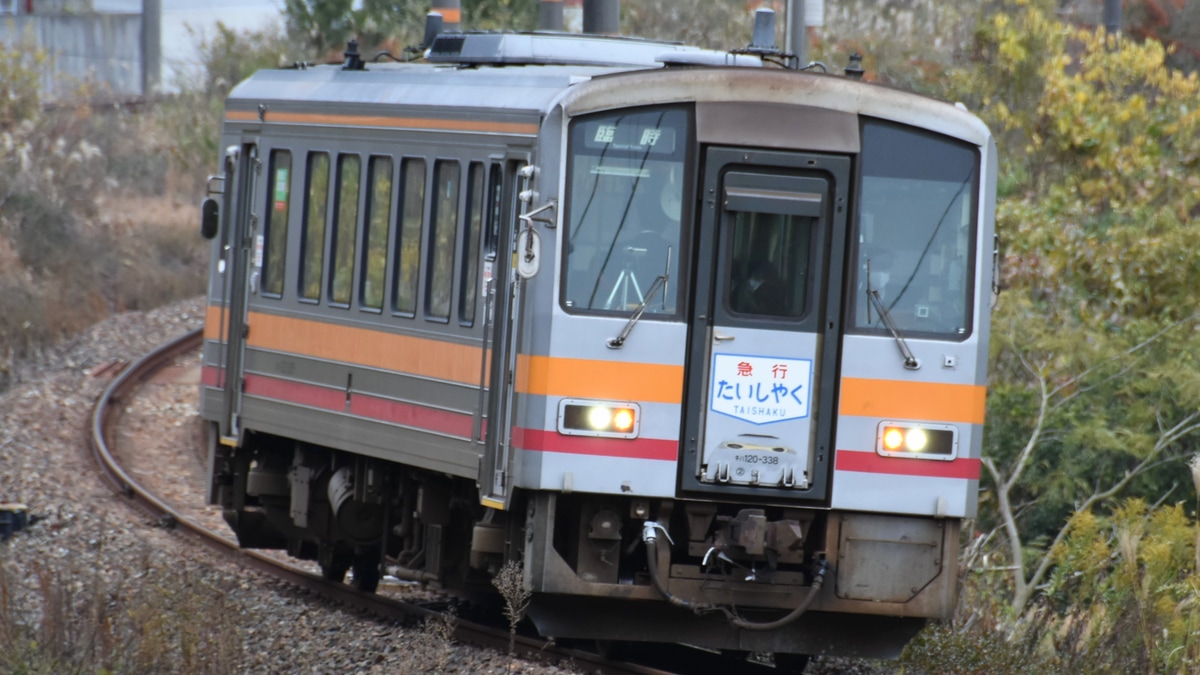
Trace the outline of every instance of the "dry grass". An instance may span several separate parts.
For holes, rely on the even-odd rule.
[[[227,599],[229,589],[214,587],[197,569],[186,563],[162,561],[157,553],[145,551],[140,574],[111,576],[87,555],[29,564],[23,568],[0,548],[0,672],[24,675],[71,673],[133,673],[172,672],[212,675],[236,672],[243,657],[236,619],[238,612]],[[103,546],[103,536],[96,537],[98,548]]]

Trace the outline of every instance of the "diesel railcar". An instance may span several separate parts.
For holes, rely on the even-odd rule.
[[[517,562],[532,598],[527,615],[542,634],[558,638],[681,643],[717,650],[774,654],[780,668],[811,654],[893,657],[929,618],[949,616],[957,599],[956,556],[962,522],[976,513],[985,404],[996,163],[994,139],[982,121],[956,105],[843,77],[770,66],[762,59],[639,40],[578,35],[468,32],[438,35],[419,63],[366,63],[351,51],[345,64],[261,71],[231,91],[223,118],[223,172],[212,179],[203,219],[213,242],[200,405],[209,430],[210,494],[244,547],[281,549],[318,562],[325,575],[373,590],[383,572],[469,592],[485,588],[504,563]]]

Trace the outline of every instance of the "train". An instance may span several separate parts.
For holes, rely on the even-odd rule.
[[[231,90],[224,107],[221,164],[201,208],[201,233],[212,240],[199,404],[207,432],[209,502],[219,506],[242,547],[276,549],[318,563],[323,576],[372,592],[387,574],[468,594],[486,593],[501,569],[516,569],[529,599],[526,619],[542,636],[600,644],[663,643],[763,658],[781,672],[799,672],[811,654],[894,659],[929,620],[950,617],[958,600],[960,535],[978,507],[991,301],[997,277],[994,227],[997,151],[990,129],[965,107],[835,73],[803,68],[758,50],[719,51],[627,37],[546,32],[435,31],[416,59],[366,60],[351,44],[344,63],[261,70]]]

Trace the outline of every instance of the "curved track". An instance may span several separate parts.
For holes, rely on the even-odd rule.
[[[252,550],[240,549],[235,542],[200,525],[142,486],[125,471],[113,451],[116,432],[124,406],[158,371],[179,357],[199,348],[203,333],[196,329],[162,346],[127,367],[117,375],[96,401],[91,415],[90,443],[97,462],[116,491],[126,496],[165,525],[180,528],[198,537],[211,548],[223,554],[238,558],[247,565],[327,599],[365,611],[382,618],[411,624],[428,617],[444,615],[433,609],[374,594],[363,593],[341,583],[334,583],[277,559]],[[635,664],[611,661],[590,652],[563,648],[542,640],[517,636],[515,646],[515,654],[532,661],[570,661],[589,672],[607,675],[669,675],[673,672]],[[462,642],[503,652],[508,649],[509,632],[456,618],[455,637]]]

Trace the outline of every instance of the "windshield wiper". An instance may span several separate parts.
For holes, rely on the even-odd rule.
[[[665,273],[656,277],[647,291],[641,302],[629,319],[627,323],[619,335],[606,341],[606,345],[610,348],[615,349],[621,348],[630,334],[632,330],[643,314],[652,298],[653,298],[660,288],[665,288],[669,276]]]
[[[882,321],[893,337],[904,358],[904,368],[915,370],[919,368],[920,364],[897,327],[884,303],[878,291],[871,288],[870,277],[870,260],[867,259],[867,294],[869,302],[868,307],[868,323],[870,323],[870,306],[874,305]]]
[[[663,306],[665,310],[668,292],[669,273],[673,251],[673,247],[668,246],[663,274],[657,276],[654,280],[625,326],[619,335],[606,341],[606,345],[612,349],[617,349],[622,347],[632,330],[643,314],[651,301],[660,288],[663,290]]]
[[[892,320],[892,315],[888,313],[887,307],[883,307],[883,300],[879,296],[879,291],[867,290],[867,296],[875,307],[875,311],[879,312],[879,318],[883,319],[883,324],[896,340],[896,346],[900,347],[900,352],[904,357],[904,367],[913,370],[921,367],[921,363],[908,347],[908,343],[900,333],[900,329],[896,327],[896,322]]]

